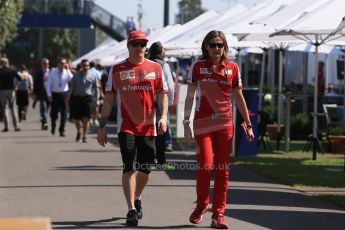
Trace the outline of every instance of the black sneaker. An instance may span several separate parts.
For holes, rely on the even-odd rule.
[[[141,200],[137,199],[136,199],[134,203],[135,207],[137,211],[137,213],[138,219],[142,219],[143,215],[143,211],[141,203]]]
[[[44,130],[48,130],[48,125],[45,123],[44,122],[41,126],[41,129]]]
[[[138,226],[138,215],[136,210],[130,210],[127,214],[126,225],[129,226]]]
[[[76,138],[76,142],[79,142],[81,138],[81,134],[79,133],[77,133]]]

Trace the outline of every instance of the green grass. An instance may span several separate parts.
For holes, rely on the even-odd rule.
[[[291,139],[290,144],[289,152],[298,153],[302,152],[306,145],[307,141],[305,140],[292,140]],[[325,152],[330,152],[330,149],[329,142],[324,140],[325,141],[321,141],[322,146]],[[276,150],[277,142],[276,140],[270,140],[269,142],[273,150]],[[285,151],[285,141],[283,140],[281,140],[279,150],[281,151]],[[264,149],[263,145],[260,145],[258,150],[260,153],[265,152],[267,152],[267,149]],[[312,148],[310,148],[309,151],[310,153],[312,150]]]
[[[345,209],[345,195],[340,195],[324,194],[316,194],[318,195],[313,195],[316,197],[327,201],[331,203],[335,204],[340,207],[344,209]]]
[[[323,155],[319,154],[316,161],[311,160],[311,153],[287,153],[285,154],[260,154],[256,157],[238,157],[233,159],[235,163],[244,166],[278,182],[289,185],[295,188],[304,190],[309,189],[345,188],[345,172],[335,172],[327,171],[328,168],[343,170],[344,156],[340,155],[333,155],[327,154]],[[340,206],[344,207],[345,195],[333,196],[335,195],[324,195],[320,198],[326,199]]]

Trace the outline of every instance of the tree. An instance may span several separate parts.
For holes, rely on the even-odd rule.
[[[56,64],[59,57],[64,57],[70,60],[74,60],[76,58],[78,50],[77,43],[78,45],[78,35],[77,30],[71,29],[53,29],[49,30],[45,30],[44,39],[44,47],[43,56],[48,57],[54,66]]]
[[[195,18],[206,11],[206,10],[201,7],[201,0],[182,0],[178,2],[179,13],[177,15],[177,23],[183,24]]]
[[[70,60],[74,60],[76,58],[78,49],[77,45],[78,43],[78,39],[77,30],[73,29],[44,29],[44,39],[43,43],[44,47],[43,52],[43,57],[47,57],[49,59],[52,66],[56,66],[57,60],[60,57],[65,57]],[[24,31],[20,30],[18,37],[14,39],[12,43],[8,44],[4,50],[10,60],[12,64],[18,66],[25,63],[29,67],[33,67],[35,63],[39,63],[38,50],[38,37],[39,29],[31,29]]]
[[[17,28],[16,24],[21,14],[24,5],[23,0],[0,0],[0,54],[1,52],[7,43],[11,41],[17,34]]]

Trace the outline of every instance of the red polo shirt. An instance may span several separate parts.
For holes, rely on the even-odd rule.
[[[194,111],[198,112],[210,114],[217,113],[227,113],[231,112],[230,92],[232,88],[242,88],[242,83],[239,70],[237,64],[229,61],[225,62],[225,61],[218,65],[212,65],[210,61],[200,60],[193,63],[190,69],[188,76],[188,83],[197,82],[197,89],[196,110]]]
[[[167,93],[167,85],[162,76],[162,69],[160,65],[147,59],[143,63],[136,65],[132,64],[127,59],[112,66],[109,73],[107,84],[105,90],[108,92],[117,93],[117,100],[118,110],[117,117],[118,131],[121,132],[131,133],[138,136],[157,136],[155,125],[156,123],[155,108],[155,93]]]
[[[224,129],[230,130],[228,134],[232,136],[233,129],[230,94],[232,88],[242,88],[242,84],[238,66],[234,62],[224,61],[218,65],[214,65],[208,61],[202,60],[194,62],[191,67],[188,76],[188,83],[197,82],[194,124],[193,128],[195,135],[198,135]]]

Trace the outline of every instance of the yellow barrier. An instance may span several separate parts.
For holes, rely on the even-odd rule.
[[[3,230],[51,230],[51,222],[49,218],[0,218],[0,229]]]

